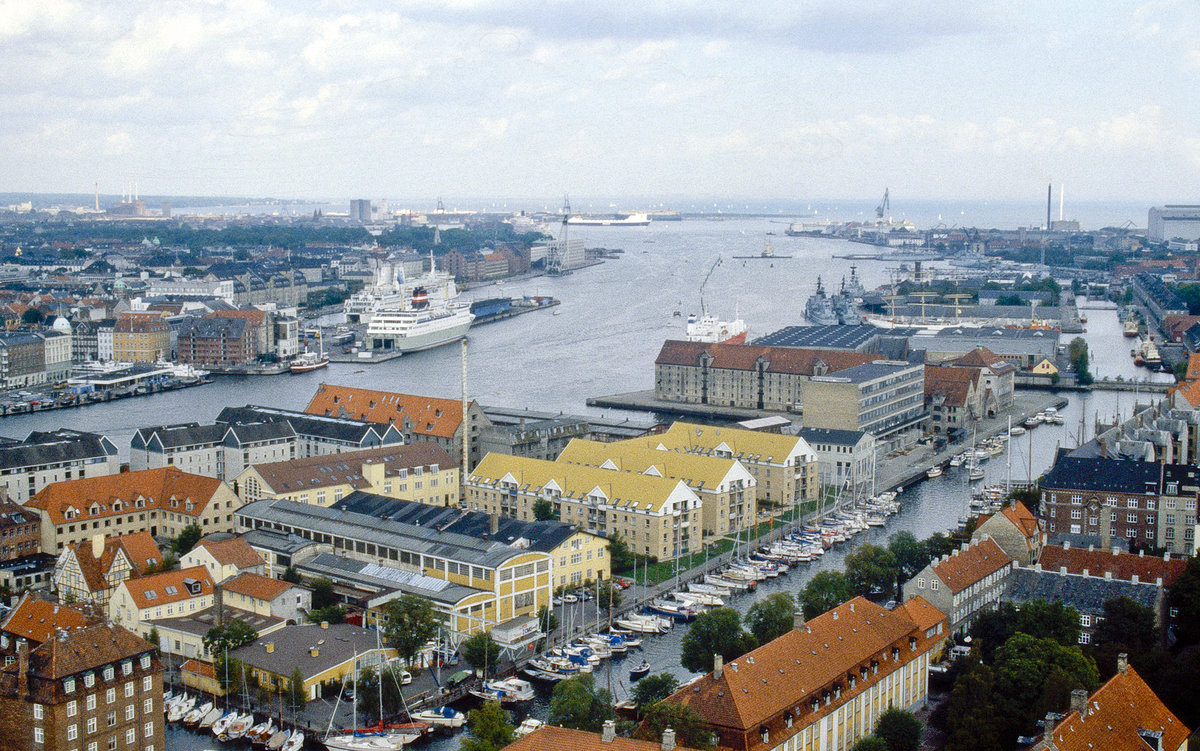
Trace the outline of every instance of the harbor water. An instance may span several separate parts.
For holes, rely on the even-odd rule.
[[[619,417],[616,412],[585,407],[587,397],[653,388],[653,362],[664,339],[682,337],[688,313],[701,313],[700,283],[713,270],[702,297],[707,311],[725,319],[740,314],[756,337],[788,325],[802,324],[803,304],[815,288],[817,273],[831,290],[850,275],[852,262],[867,289],[886,283],[893,263],[845,260],[833,257],[860,248],[840,241],[783,236],[782,226],[765,219],[669,222],[637,228],[591,228],[580,231],[589,245],[624,250],[620,258],[563,277],[530,279],[467,291],[465,298],[543,294],[563,300],[558,313],[536,312],[470,331],[467,393],[481,404]],[[220,377],[207,386],[84,407],[0,418],[0,434],[20,439],[32,431],[68,427],[108,434],[128,459],[129,439],[138,427],[188,421],[211,422],[224,406],[255,404],[302,410],[321,382],[457,398],[461,392],[460,348],[450,346],[373,365],[337,364],[309,374],[262,377]],[[964,468],[950,468],[944,476],[920,483],[901,494],[902,508],[883,528],[872,528],[785,576],[762,583],[757,593],[734,599],[732,604],[743,612],[756,600],[778,591],[797,592],[814,572],[840,568],[846,554],[862,542],[883,543],[894,531],[909,530],[919,538],[952,529],[967,512],[970,492]],[[1062,426],[1043,425],[1015,440],[1006,455],[992,458],[985,466],[988,484],[1039,476],[1049,465],[1058,447],[1071,447],[1093,435],[1096,417],[1107,422],[1130,413],[1135,400],[1145,403],[1158,396],[1125,392],[1069,393]],[[1101,377],[1149,378],[1147,371],[1132,366],[1116,309],[1088,309],[1087,338],[1093,354],[1092,372]],[[685,680],[691,676],[678,663],[679,648],[685,625],[663,636],[646,638],[645,646],[595,674],[620,699],[629,693],[628,666],[645,657],[654,673],[667,671]],[[170,729],[167,747],[173,751],[200,751],[222,747],[213,738]],[[734,260],[733,255],[757,255],[769,239],[777,258]],[[548,696],[544,692],[527,710],[545,720]],[[457,749],[457,737],[433,740],[434,751]]]

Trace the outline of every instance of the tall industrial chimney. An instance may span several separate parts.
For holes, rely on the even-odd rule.
[[[1052,183],[1048,184],[1047,195],[1047,204],[1046,223],[1045,227],[1048,231],[1051,225],[1052,197]]]

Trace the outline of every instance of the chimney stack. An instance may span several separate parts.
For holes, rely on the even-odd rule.
[[[676,747],[675,732],[672,728],[667,728],[663,731],[661,747],[662,751],[673,751]]]
[[[1054,727],[1056,721],[1054,713],[1048,713],[1042,722],[1044,729],[1044,748],[1047,751],[1057,751],[1054,741],[1053,735]]]
[[[490,533],[493,535],[497,534],[499,529],[499,514],[489,514],[490,529]]]
[[[612,719],[604,721],[601,736],[601,742],[608,743],[612,743],[615,738],[615,723]]]
[[[1117,671],[1121,674],[1126,674],[1128,670],[1128,657],[1127,653],[1120,653],[1117,658]]]
[[[723,655],[719,654],[714,654],[713,663],[713,675],[714,679],[721,679],[723,676]]]
[[[28,695],[29,650],[29,644],[27,639],[21,638],[18,645],[17,690],[18,697],[22,698]]]
[[[1078,713],[1081,717],[1085,717],[1087,713],[1088,697],[1087,691],[1083,689],[1076,689],[1071,692],[1070,703],[1070,711]]]
[[[219,627],[224,625],[223,589],[222,584],[218,583],[213,585],[213,597],[215,625]]]
[[[802,631],[806,621],[802,611],[798,610],[794,612],[793,619],[793,628],[798,631]]]
[[[92,536],[91,541],[91,549],[93,558],[100,560],[103,555],[105,536],[102,534],[97,534]]]

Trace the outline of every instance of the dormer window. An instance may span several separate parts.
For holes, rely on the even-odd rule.
[[[917,640],[914,636],[909,638],[910,649],[915,650],[917,646]]]
[[[103,676],[105,681],[112,681],[115,675],[115,671],[113,666],[109,665],[104,668],[103,672]]]
[[[763,727],[760,729],[761,737],[762,741],[764,744],[769,742],[769,730],[767,727]]]
[[[122,504],[118,501],[113,504],[112,511],[115,512],[120,512],[122,508]]]
[[[76,686],[75,678],[72,677],[64,679],[63,684],[64,693],[71,694],[69,693],[74,693]]]
[[[787,714],[785,717],[785,724],[786,728],[791,728],[793,724],[793,719],[791,714]]]
[[[149,669],[151,661],[150,653],[146,653],[141,656],[140,661],[140,665],[142,669]]]
[[[95,678],[94,673],[90,672],[86,672],[84,676],[84,684],[86,688],[90,688],[94,686],[95,682]]]

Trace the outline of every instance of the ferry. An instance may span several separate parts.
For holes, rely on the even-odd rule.
[[[569,225],[598,227],[605,226],[648,226],[651,221],[649,215],[645,213],[630,213],[605,216],[581,215],[572,215],[566,220]]]
[[[371,318],[363,339],[369,349],[376,352],[414,352],[437,347],[464,339],[475,317],[468,306],[457,302],[458,291],[451,275],[434,269],[415,281],[401,285],[402,302],[398,306],[378,309]],[[434,263],[431,251],[430,262],[432,268]]]
[[[330,358],[322,353],[304,352],[296,357],[289,365],[289,371],[292,373],[305,373],[320,369],[329,366]]]

